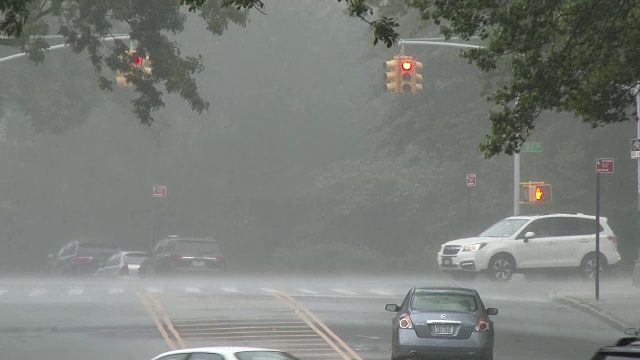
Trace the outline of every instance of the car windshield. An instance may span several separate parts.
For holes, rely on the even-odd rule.
[[[299,360],[299,359],[290,354],[285,352],[275,351],[244,351],[240,352],[235,352],[236,357],[240,360]]]
[[[175,247],[175,252],[179,254],[192,255],[216,255],[220,254],[220,250],[218,245],[215,241],[199,240],[188,240],[184,241],[177,241]]]
[[[446,311],[469,312],[473,312],[477,310],[477,304],[474,296],[465,294],[445,293],[415,293],[412,300],[411,305],[412,310],[425,311]]]
[[[126,254],[124,257],[124,263],[131,265],[140,265],[147,257],[147,255],[141,254]]]
[[[529,221],[528,219],[511,219],[507,218],[509,219],[504,219],[498,222],[480,234],[480,236],[485,237],[508,237],[514,235],[523,225]]]
[[[114,254],[118,251],[119,247],[117,245],[105,244],[79,244],[77,254],[77,256],[104,256]]]

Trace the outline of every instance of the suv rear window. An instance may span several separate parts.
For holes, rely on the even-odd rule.
[[[426,311],[455,311],[472,312],[477,310],[477,305],[475,297],[470,295],[449,293],[415,293],[412,300],[411,307],[413,310]]]
[[[110,255],[114,254],[119,251],[119,246],[111,244],[93,244],[81,243],[78,245],[77,256],[99,256]]]
[[[182,240],[180,241],[176,241],[175,246],[175,253],[187,255],[217,255],[222,254],[216,241],[200,240]]]

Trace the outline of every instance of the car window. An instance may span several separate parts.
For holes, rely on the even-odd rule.
[[[188,355],[189,354],[176,354],[172,355],[169,355],[162,357],[156,360],[186,360]]]
[[[511,236],[517,232],[520,228],[526,224],[530,220],[524,219],[511,219],[507,218],[500,221],[489,228],[480,234],[480,236],[487,237],[507,237]]]
[[[119,264],[120,256],[122,255],[118,254],[116,254],[109,258],[109,259],[106,263],[107,266],[113,266]]]
[[[220,254],[220,250],[218,245],[215,241],[199,240],[184,240],[176,242],[174,251],[179,254],[192,255],[215,255]]]
[[[423,293],[415,292],[411,304],[411,309],[421,311],[451,311],[472,312],[478,309],[477,303],[475,297],[471,295],[446,293]]]
[[[134,265],[140,265],[147,257],[147,255],[141,254],[126,254],[124,257],[124,262],[125,264]]]
[[[187,360],[224,360],[224,356],[216,353],[192,353],[188,358]]]
[[[555,218],[543,218],[539,219],[533,221],[523,229],[518,237],[523,237],[528,232],[534,232],[536,237],[545,237],[558,236],[554,235],[555,231]]]
[[[236,352],[235,355],[239,360],[299,360],[291,354],[285,352],[279,351],[243,351],[241,352]]]
[[[163,252],[164,245],[166,242],[166,240],[164,240],[157,244],[153,251],[154,254],[158,254]]]
[[[117,252],[119,248],[117,245],[105,244],[95,244],[83,243],[78,246],[77,256],[97,256],[95,257],[111,255]]]

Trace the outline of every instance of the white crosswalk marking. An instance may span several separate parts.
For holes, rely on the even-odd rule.
[[[163,290],[158,288],[146,288],[145,290],[150,293],[158,293],[163,292]]]
[[[83,289],[70,289],[68,293],[68,295],[76,296],[81,295],[85,292],[84,291]]]
[[[392,292],[384,290],[379,290],[375,289],[377,290],[371,290],[370,292],[378,295],[387,296],[393,296],[394,294]]]
[[[319,292],[315,291],[309,289],[303,288],[301,289],[297,289],[297,291],[307,294],[319,294],[317,293]]]
[[[356,295],[356,293],[352,291],[344,289],[332,289],[334,292],[346,295]]]
[[[124,289],[122,288],[112,288],[108,290],[110,295],[116,294],[120,294],[124,293]]]
[[[226,292],[236,293],[240,291],[239,290],[235,288],[222,288],[220,289]]]
[[[185,291],[189,293],[199,293],[201,292],[199,288],[193,287],[189,287],[185,288]]]
[[[37,289],[32,291],[27,295],[31,297],[41,296],[45,294],[46,292],[46,290],[42,289]]]

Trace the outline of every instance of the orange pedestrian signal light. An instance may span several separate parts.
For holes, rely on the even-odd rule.
[[[535,199],[538,201],[543,200],[545,194],[543,189],[539,186],[537,186],[535,190]]]
[[[521,201],[525,203],[534,204],[542,204],[550,202],[552,199],[552,185],[541,182],[524,182],[526,183],[521,183],[522,187],[521,195],[522,193]]]

